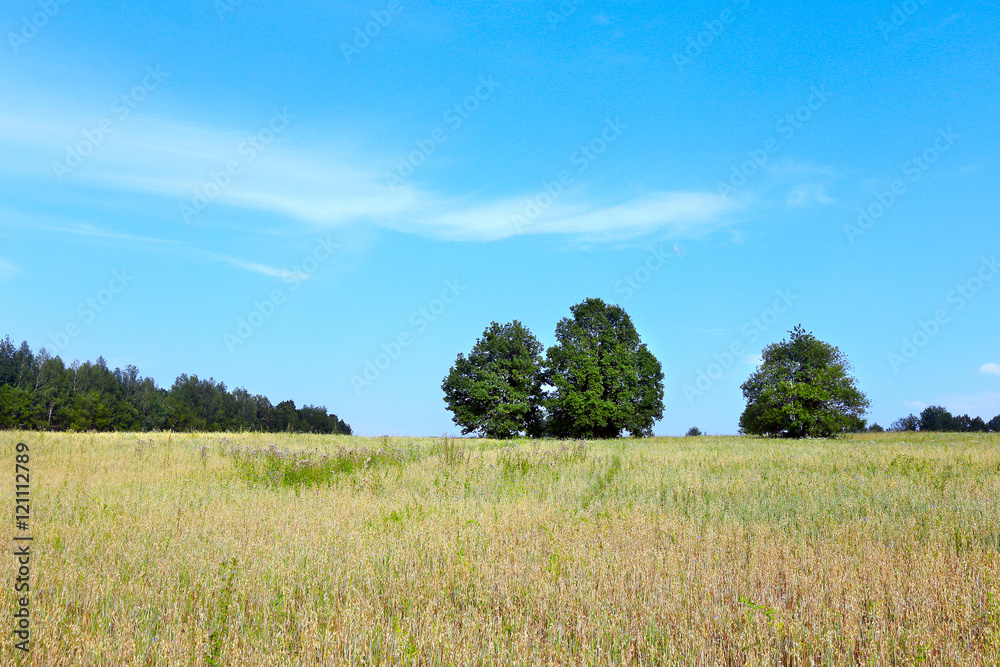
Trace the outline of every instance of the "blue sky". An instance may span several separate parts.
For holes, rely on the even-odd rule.
[[[570,306],[592,296],[622,305],[665,370],[665,410],[656,435],[682,434],[693,424],[710,433],[735,433],[743,404],[739,386],[754,369],[762,346],[781,340],[798,323],[846,353],[881,425],[932,403],[988,419],[1000,412],[1000,197],[999,12],[993,3],[883,2],[766,5],[744,0],[688,4],[641,2],[414,3],[403,0],[346,3],[239,1],[97,3],[8,0],[0,16],[0,332],[70,360],[105,357],[112,366],[131,363],[168,388],[179,373],[199,374],[281,400],[326,405],[362,434],[431,435],[456,432],[439,385],[459,352],[467,353],[491,321],[521,320],[547,347]]]

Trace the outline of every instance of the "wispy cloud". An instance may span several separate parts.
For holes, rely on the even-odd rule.
[[[34,227],[38,230],[66,234],[85,236],[97,239],[120,241],[127,241],[154,244],[179,244],[179,241],[123,233],[101,228],[85,223],[76,223],[63,226],[49,226],[41,225]]]
[[[413,182],[391,190],[384,181],[384,160],[341,153],[324,145],[309,150],[281,143],[280,138],[252,159],[241,161],[239,170],[193,220],[196,225],[211,218],[211,207],[231,207],[271,213],[321,229],[363,223],[445,240],[490,241],[521,234],[556,234],[603,238],[628,238],[655,231],[676,237],[696,234],[732,223],[731,215],[745,204],[707,191],[642,191],[624,199],[608,200],[579,184],[527,224],[519,227],[512,220],[537,193],[489,197],[481,192],[465,198],[430,191]],[[241,159],[240,151],[248,132],[224,130],[161,118],[148,118],[143,124],[129,123],[105,138],[64,180],[69,187],[84,190],[89,198],[104,196],[111,207],[123,193],[176,199],[179,224],[183,224],[180,209],[232,161]],[[18,178],[57,184],[52,164],[62,160],[74,141],[83,136],[75,120],[51,114],[28,122],[21,117],[0,114],[0,170]],[[88,236],[113,235],[82,224],[59,230]],[[118,238],[152,242],[168,242],[117,233]],[[249,264],[259,273],[281,270]]]
[[[274,267],[258,263],[248,262],[213,252],[203,251],[203,254],[219,261],[248,271],[271,277],[282,278],[293,278],[297,281],[303,281],[309,279],[309,274],[301,271],[295,271],[287,269]]]
[[[264,264],[246,261],[213,251],[203,249],[186,242],[122,233],[85,223],[57,225],[36,225],[34,229],[55,234],[65,234],[90,238],[98,242],[104,241],[138,243],[151,247],[169,248],[173,252],[179,252],[203,257],[258,274],[278,278],[291,278],[297,281],[307,280],[309,275],[301,271],[287,269]],[[15,276],[20,272],[17,268],[0,260],[0,278]],[[0,235],[1,241],[4,235]]]

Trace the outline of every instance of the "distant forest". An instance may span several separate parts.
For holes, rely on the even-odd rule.
[[[325,408],[308,405],[298,409],[290,399],[274,405],[266,396],[249,394],[243,387],[228,391],[224,383],[181,374],[169,390],[157,387],[153,379],[140,376],[135,365],[110,370],[102,356],[95,362],[74,362],[68,368],[58,356],[52,357],[44,349],[34,355],[26,342],[15,348],[8,335],[0,344],[0,429],[99,431],[152,431],[156,430],[293,432],[351,434],[351,427]]]
[[[980,417],[970,417],[966,414],[955,416],[942,406],[935,406],[931,405],[924,409],[918,417],[912,414],[896,420],[889,428],[893,431],[934,431],[957,432],[1000,432],[1000,415],[995,416],[988,423]]]

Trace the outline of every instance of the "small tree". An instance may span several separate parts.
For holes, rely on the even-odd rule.
[[[694,426],[687,431],[686,436],[691,437],[701,436],[702,433],[698,427]]]
[[[556,331],[557,344],[547,350],[545,380],[553,389],[546,398],[550,432],[559,437],[594,438],[616,438],[626,429],[634,436],[651,435],[653,422],[663,416],[663,375],[660,363],[642,342],[629,316],[620,306],[606,304],[600,299],[592,298],[571,307],[572,318],[564,318],[558,323]]]
[[[493,321],[467,357],[460,353],[442,384],[448,408],[453,414],[453,422],[462,428],[462,434],[476,432],[488,438],[509,438],[522,432],[534,436],[540,435],[543,427],[541,379],[541,343],[516,319],[512,323],[501,325]]]
[[[740,419],[740,427],[748,434],[789,437],[828,437],[835,434],[864,430],[864,416],[870,402],[855,386],[855,379],[850,375],[851,365],[838,348],[818,340],[797,325],[790,333],[789,340],[767,346],[762,353],[762,363],[741,387],[748,404]]]
[[[909,431],[916,431],[919,427],[919,419],[912,413],[906,417],[900,418],[896,420],[891,424],[890,429],[892,431],[898,432]]]

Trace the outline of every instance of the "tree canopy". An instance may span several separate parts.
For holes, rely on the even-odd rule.
[[[442,383],[448,408],[452,411],[455,424],[461,427],[463,435],[475,432],[490,438],[507,438],[523,433],[534,436],[541,434],[544,423],[542,411],[541,368],[542,344],[518,320],[502,325],[494,321],[477,341],[468,357],[459,352],[455,363]]]
[[[573,317],[560,320],[556,329],[557,344],[547,349],[544,381],[553,388],[546,398],[550,433],[559,437],[618,438],[624,429],[634,436],[652,435],[652,424],[663,415],[663,375],[660,363],[642,342],[629,316],[620,306],[605,304],[601,299],[591,298],[570,308]]]
[[[541,357],[542,344],[518,321],[503,325],[492,322],[467,356],[460,354],[441,385],[454,422],[466,433],[475,432],[488,437],[503,438],[520,434],[583,438],[615,438],[627,429],[633,436],[650,435],[654,421],[662,416],[663,376],[659,362],[641,341],[628,315],[620,306],[606,304],[599,299],[589,299],[571,308],[572,317],[561,320],[556,327],[557,342]]]
[[[838,348],[817,339],[797,325],[790,333],[789,340],[769,345],[763,350],[761,366],[740,386],[748,403],[740,419],[740,428],[748,434],[788,437],[827,437],[839,433],[863,430],[865,423],[863,417],[869,405],[868,399],[855,385],[849,361]]]
[[[987,422],[980,416],[971,417],[967,414],[953,416],[944,406],[932,405],[927,407],[920,413],[919,417],[911,414],[894,422],[889,430],[896,431],[910,431],[985,432],[989,431],[1000,432],[1000,415],[995,416]]]
[[[273,407],[266,396],[249,394],[243,387],[229,391],[224,383],[181,374],[169,390],[159,388],[151,378],[141,376],[134,365],[110,370],[102,357],[95,362],[73,362],[68,368],[59,357],[51,357],[44,349],[34,355],[26,342],[15,348],[9,337],[0,341],[0,429],[17,429],[127,431],[175,430],[186,431],[230,431],[249,430],[270,432],[283,431],[351,434],[350,426],[323,407],[307,406],[297,410],[290,400]]]

